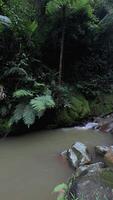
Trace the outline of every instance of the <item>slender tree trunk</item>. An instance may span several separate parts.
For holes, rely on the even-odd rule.
[[[62,12],[63,15],[62,20],[62,35],[61,39],[60,52],[59,68],[59,75],[58,80],[60,86],[62,81],[62,76],[63,62],[64,49],[64,45],[65,33],[65,7],[63,7]]]

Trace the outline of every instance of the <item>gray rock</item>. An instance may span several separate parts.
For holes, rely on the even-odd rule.
[[[5,25],[8,26],[12,25],[11,24],[11,20],[6,16],[0,15],[0,22]]]
[[[75,182],[73,179],[73,183],[70,189],[69,194],[69,198],[70,200],[72,195],[79,199],[90,200],[95,200],[97,199],[102,200],[104,199],[109,200],[113,200],[113,192],[112,190],[113,186],[113,181],[112,183],[113,177],[113,172],[108,169],[105,168],[103,169],[100,168],[101,166],[101,164],[95,164],[99,167],[96,172],[94,168],[94,173],[92,169],[91,172],[92,173],[87,174],[84,176],[78,177],[80,178],[75,178]]]
[[[59,154],[63,157],[66,157],[67,155],[67,150],[64,150],[64,151]]]
[[[70,163],[72,167],[76,168],[74,169],[78,168],[78,159],[75,153],[72,149],[69,149],[67,152],[67,156]]]
[[[87,175],[91,175],[93,172],[93,174],[98,172],[101,171],[102,168],[104,168],[104,163],[102,162],[98,162],[93,164],[82,166],[80,166],[77,170],[75,176],[78,177],[83,176],[87,174]]]
[[[90,164],[91,162],[91,158],[89,156],[88,151],[86,145],[82,144],[84,143],[77,142],[76,143],[72,145],[72,148],[75,153],[77,156],[79,161],[79,165],[81,165]]]
[[[104,155],[109,151],[110,147],[105,145],[101,146],[96,146],[95,149],[96,153],[102,155]]]

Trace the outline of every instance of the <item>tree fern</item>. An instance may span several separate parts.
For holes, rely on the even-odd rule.
[[[45,111],[47,110],[45,109],[49,109],[54,107],[55,106],[55,102],[54,101],[50,95],[45,95],[37,97],[36,97],[33,99],[32,99],[30,103],[33,109],[36,111],[39,118],[43,116]]]
[[[55,105],[54,101],[50,95],[42,95],[44,96],[40,96],[35,98],[31,100],[30,104],[32,107],[37,113],[40,118],[42,112],[42,114],[43,114],[47,108],[48,109],[53,108]]]
[[[23,120],[24,124],[28,126],[29,127],[34,124],[36,118],[38,115],[38,118],[42,117],[44,114],[47,108],[48,109],[53,108],[55,106],[54,99],[53,101],[52,96],[48,95],[42,95],[44,96],[40,96],[33,98],[28,104],[28,100],[27,98],[27,103],[21,103],[17,105],[14,112],[12,117],[10,121],[10,124],[17,123],[21,120]],[[13,95],[16,96],[18,98],[25,96],[29,96],[27,95],[32,94],[28,92],[30,91],[28,91],[20,90],[18,94],[18,92],[15,94]]]
[[[17,90],[13,93],[13,97],[17,98],[28,97],[32,97],[33,95],[32,91],[23,89],[19,89]]]

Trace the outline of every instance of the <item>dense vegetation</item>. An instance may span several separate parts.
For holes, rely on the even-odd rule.
[[[25,123],[29,127],[33,127],[37,128],[47,126],[55,127],[60,126],[70,126],[83,119],[89,116],[111,112],[113,108],[113,89],[113,64],[112,60],[113,48],[113,5],[112,1],[108,0],[35,0],[36,1],[28,0],[0,0],[0,81],[0,135],[6,134],[18,127],[23,127]]]

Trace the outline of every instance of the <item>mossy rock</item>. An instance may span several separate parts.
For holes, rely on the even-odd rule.
[[[108,186],[112,188],[113,188],[113,170],[109,169],[106,169],[102,171],[100,175],[101,178],[104,183]]]
[[[59,126],[71,126],[75,124],[77,120],[78,121],[79,121],[89,115],[90,111],[89,105],[87,100],[82,96],[76,96],[78,97],[72,96],[70,99],[70,106],[67,107],[61,110],[61,111],[57,113],[57,117],[56,122]]]
[[[91,172],[90,174],[86,174],[82,176],[82,174],[80,177],[75,179],[71,185],[71,186],[68,190],[67,195],[68,193],[68,200],[73,200],[73,196],[77,195],[76,199],[93,200],[113,200],[113,194],[112,190],[113,186],[113,172],[112,170],[108,168],[104,168],[96,172]]]
[[[91,114],[97,116],[104,114],[107,114],[113,112],[113,94],[100,94],[94,101],[90,103]]]

